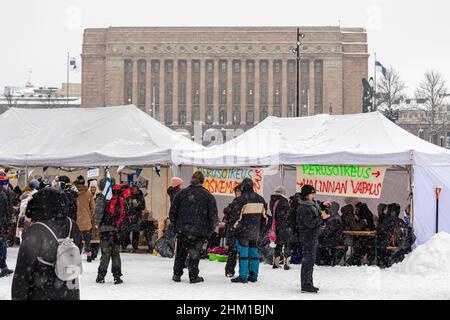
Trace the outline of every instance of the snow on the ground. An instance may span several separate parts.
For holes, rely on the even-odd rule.
[[[226,299],[349,299],[450,299],[450,234],[441,233],[409,255],[404,262],[389,269],[382,270],[377,267],[315,267],[314,273],[315,285],[320,287],[320,293],[316,295],[300,294],[300,265],[294,265],[292,270],[287,271],[280,269],[273,270],[270,265],[262,264],[258,283],[232,284],[224,275],[224,264],[205,260],[200,261],[200,275],[205,278],[205,283],[189,284],[186,272],[181,283],[175,283],[171,280],[173,264],[173,260],[145,254],[122,254],[123,284],[114,286],[110,272],[104,284],[96,284],[95,280],[99,262],[84,263],[84,272],[81,278],[81,299],[173,299],[177,300],[204,299],[222,300]],[[10,292],[12,277],[0,278],[0,299],[10,299]],[[8,262],[10,267],[14,267],[18,249],[12,247],[9,251]]]

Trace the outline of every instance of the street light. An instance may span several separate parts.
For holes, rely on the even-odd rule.
[[[300,74],[299,70],[300,64],[300,45],[302,44],[301,40],[305,38],[305,34],[301,33],[300,32],[299,28],[297,28],[297,35],[296,48],[293,48],[292,51],[293,54],[296,54],[296,65],[297,69],[296,78],[296,116],[299,117],[300,115],[300,104],[299,106],[300,101],[299,96],[300,98],[299,89],[300,85],[299,84],[299,79]]]

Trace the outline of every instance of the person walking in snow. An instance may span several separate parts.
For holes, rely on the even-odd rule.
[[[208,238],[212,235],[218,223],[218,212],[215,198],[210,192],[203,187],[205,178],[202,172],[198,171],[192,175],[190,186],[182,190],[174,197],[169,214],[170,220],[177,234],[177,248],[174,265],[174,272],[172,280],[180,283],[187,257],[188,261],[188,267],[190,283],[197,283],[205,281],[202,277],[199,277],[199,270],[198,266],[203,245]]]
[[[225,275],[230,278],[234,277],[235,273],[235,269],[237,261],[237,256],[236,239],[234,233],[234,225],[237,221],[239,219],[239,215],[236,215],[236,211],[232,208],[237,204],[237,199],[241,196],[242,192],[242,187],[239,183],[234,189],[235,197],[231,203],[224,209],[224,214],[222,222],[225,223],[225,232],[226,242],[228,250],[228,254],[227,261],[225,267]]]
[[[258,242],[260,238],[260,234],[263,228],[267,224],[268,220],[266,215],[267,205],[263,197],[256,193],[253,188],[253,181],[249,178],[245,178],[242,182],[242,195],[236,199],[236,204],[233,208],[233,215],[239,217],[234,225],[234,229],[236,240],[236,244],[239,254],[239,276],[231,279],[231,282],[238,283],[256,282],[259,274],[259,249]]]
[[[95,226],[94,218],[95,208],[95,203],[93,195],[85,184],[85,180],[83,176],[79,175],[74,183],[79,193],[77,200],[77,224],[82,234],[84,245],[84,250],[87,256],[87,262],[92,262],[92,253],[91,244],[92,230]]]
[[[286,194],[286,190],[282,185],[276,188],[274,193],[271,197],[270,204],[269,206],[272,213],[272,225],[275,226],[276,241],[275,242],[276,246],[274,251],[273,268],[275,269],[280,267],[280,261],[283,255],[284,259],[284,270],[290,270],[291,248],[291,238],[292,230],[290,214],[289,201]]]
[[[322,216],[321,211],[325,209],[325,206],[329,206],[330,202],[320,203],[314,200],[316,191],[314,187],[310,185],[304,185],[301,189],[301,200],[298,207],[296,217],[296,223],[303,252],[303,256],[301,270],[301,291],[308,293],[316,293],[320,290],[313,285],[313,270],[317,252],[320,227],[324,219],[327,219],[331,216],[324,214]]]
[[[57,259],[57,251],[59,244],[50,230],[60,239],[69,237],[73,239],[75,245],[81,247],[82,243],[81,234],[75,222],[68,217],[68,202],[67,195],[63,192],[54,188],[45,188],[34,194],[32,199],[28,202],[26,214],[33,223],[23,236],[17,258],[16,268],[12,284],[11,293],[12,300],[80,300],[79,279],[63,281],[56,276],[54,264]]]
[[[8,193],[9,183],[9,179],[7,175],[4,171],[0,171],[0,277],[4,277],[10,275],[15,271],[8,269],[6,261],[7,257],[7,253],[9,230],[9,226],[12,214],[12,207]]]

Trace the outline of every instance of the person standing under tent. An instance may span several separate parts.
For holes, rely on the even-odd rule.
[[[231,279],[231,282],[238,283],[256,282],[259,274],[259,252],[258,243],[261,231],[268,220],[266,215],[267,205],[263,197],[256,193],[253,188],[253,181],[249,178],[245,178],[242,182],[242,195],[237,198],[236,204],[233,209],[233,215],[240,216],[234,225],[236,241],[236,246],[239,253],[239,276]]]
[[[231,203],[224,209],[224,214],[222,222],[225,223],[225,234],[226,242],[228,250],[228,256],[227,261],[225,267],[225,276],[230,278],[234,277],[235,273],[235,269],[237,261],[237,254],[236,241],[234,233],[234,225],[239,218],[239,217],[233,209],[237,202],[237,199],[241,196],[242,192],[242,185],[237,185],[234,189],[235,197]]]
[[[324,214],[322,216],[321,211],[331,204],[328,202],[320,203],[314,200],[316,191],[314,187],[310,185],[304,185],[301,189],[301,201],[300,201],[296,216],[296,223],[303,252],[303,256],[301,270],[301,291],[307,293],[316,293],[320,290],[313,285],[313,270],[317,252],[320,227],[324,219],[327,219],[331,216]]]
[[[292,229],[290,215],[289,198],[288,200],[286,189],[282,186],[280,186],[275,189],[275,193],[271,197],[270,204],[269,206],[272,213],[272,224],[275,223],[276,245],[274,252],[273,267],[275,269],[280,267],[281,258],[283,255],[284,261],[284,270],[290,270],[291,248],[291,241]]]
[[[205,281],[202,277],[199,277],[199,270],[198,266],[202,249],[205,242],[213,233],[218,223],[218,211],[216,201],[213,195],[207,190],[203,186],[205,178],[202,172],[198,171],[192,175],[190,186],[177,193],[173,200],[169,214],[170,220],[177,234],[177,251],[175,256],[173,281],[180,282],[183,274],[183,269],[186,264],[186,259],[188,259],[188,267],[190,283],[197,283]]]
[[[85,184],[85,180],[83,176],[79,175],[74,183],[80,195],[77,198],[77,218],[76,222],[82,234],[84,245],[84,250],[87,256],[87,262],[92,262],[92,252],[91,245],[92,229],[96,225],[93,225],[93,219],[95,212],[95,203],[93,195]]]
[[[91,238],[91,257],[93,261],[97,258],[99,251],[100,239],[100,235],[98,227],[96,224],[95,219],[95,210],[94,208],[94,213],[92,221]],[[98,183],[96,179],[90,179],[92,180],[88,180],[88,188],[94,199],[94,203],[96,203],[96,201],[100,193],[98,189]]]
[[[342,236],[343,226],[339,212],[340,207],[338,203],[332,202],[328,211],[328,214],[331,216],[327,219],[325,219],[325,226],[320,230],[319,239],[319,253],[317,257],[317,261],[321,264],[328,265],[334,265],[336,256],[336,247],[342,244],[343,240]]]
[[[140,228],[142,221],[142,215],[145,208],[145,201],[143,192],[139,188],[138,186],[134,186],[130,189],[132,190],[131,200],[131,204],[129,218],[125,219],[124,223],[122,227],[122,249],[126,250],[129,244],[132,243],[133,252],[137,252],[139,245]]]
[[[169,195],[170,203],[171,205],[176,194],[182,190],[183,188],[184,181],[181,178],[177,177],[172,177],[171,181],[171,185],[167,190],[167,194]]]

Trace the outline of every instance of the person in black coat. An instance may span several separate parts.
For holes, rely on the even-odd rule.
[[[393,243],[394,235],[394,231],[397,226],[398,220],[398,216],[400,212],[400,206],[397,204],[379,204],[379,223],[376,230],[378,239],[379,265],[381,267],[389,267],[389,253],[387,247],[396,245]]]
[[[73,187],[70,183],[70,178],[66,176],[57,176],[55,179],[56,187],[64,191],[66,194],[69,200],[69,211],[68,215],[72,220],[77,221],[77,199],[79,194],[78,191],[74,185]]]
[[[236,210],[234,210],[234,207],[237,203],[237,199],[241,196],[242,192],[242,185],[237,185],[234,190],[235,194],[235,198],[233,200],[224,210],[224,216],[222,221],[225,223],[225,232],[226,242],[228,250],[228,258],[225,267],[225,275],[230,278],[234,277],[235,273],[235,269],[237,261],[237,254],[236,239],[234,233],[234,225],[240,217],[236,215]]]
[[[301,189],[301,201],[300,201],[296,216],[296,223],[303,252],[303,257],[301,271],[301,288],[302,292],[317,293],[319,289],[313,286],[313,270],[317,252],[320,227],[324,219],[329,218],[329,215],[322,215],[321,211],[325,209],[325,207],[330,205],[330,202],[319,203],[314,200],[314,197],[316,192],[314,187],[310,185],[304,185]]]
[[[12,215],[12,205],[10,200],[9,187],[9,179],[6,173],[2,171],[0,174],[0,277],[8,276],[14,272],[8,268],[6,262],[9,231],[9,227]]]
[[[292,227],[291,223],[289,201],[286,195],[286,188],[280,186],[275,189],[275,194],[272,194],[269,207],[272,213],[272,224],[275,220],[276,246],[274,251],[273,268],[275,269],[280,267],[280,261],[283,254],[284,259],[284,270],[290,270],[291,248],[291,243]]]
[[[190,186],[182,190],[175,196],[169,212],[170,220],[177,234],[177,250],[174,265],[174,270],[173,281],[180,283],[187,257],[190,282],[193,283],[204,282],[203,278],[198,276],[199,272],[198,266],[203,245],[208,238],[212,235],[218,223],[218,211],[216,201],[213,195],[207,190],[203,186],[205,178],[202,172],[198,171],[193,174]]]
[[[80,294],[78,279],[67,281],[62,281],[56,276],[54,267],[41,262],[41,260],[53,263],[56,261],[57,249],[59,244],[49,230],[42,225],[33,223],[24,235],[19,249],[14,277],[11,292],[13,300],[80,300]],[[81,248],[82,242],[81,234],[77,226],[76,222],[72,220],[72,229],[69,236],[70,224],[68,220],[68,202],[67,195],[63,192],[54,188],[46,188],[37,192],[29,202],[27,208],[26,215],[33,222],[40,222],[46,224],[55,234],[60,239],[70,236],[76,245]]]
[[[267,205],[263,197],[256,193],[253,188],[253,181],[249,178],[245,178],[242,182],[242,195],[236,199],[236,204],[233,208],[232,216],[239,217],[234,226],[234,232],[240,261],[239,268],[239,276],[230,280],[234,283],[247,283],[247,281],[256,282],[258,277],[259,269],[259,251],[258,242],[260,238],[260,234],[268,220],[266,215]]]
[[[145,200],[143,192],[140,190],[138,186],[133,186],[130,204],[130,212],[129,216],[124,219],[121,227],[122,247],[123,250],[126,250],[129,244],[132,243],[133,252],[137,252],[139,245],[140,228],[142,221],[142,214],[146,207],[145,204]]]
[[[324,221],[324,226],[321,228],[319,236],[319,253],[318,258],[319,262],[328,265],[333,265],[333,260],[336,255],[336,251],[335,247],[342,244],[343,240],[342,238],[343,224],[339,215],[339,209],[340,207],[338,203],[332,202],[328,211],[330,217]]]
[[[171,205],[177,193],[181,191],[183,188],[184,181],[181,178],[177,177],[172,177],[171,181],[171,185],[167,190],[167,194],[169,195],[170,203]]]

